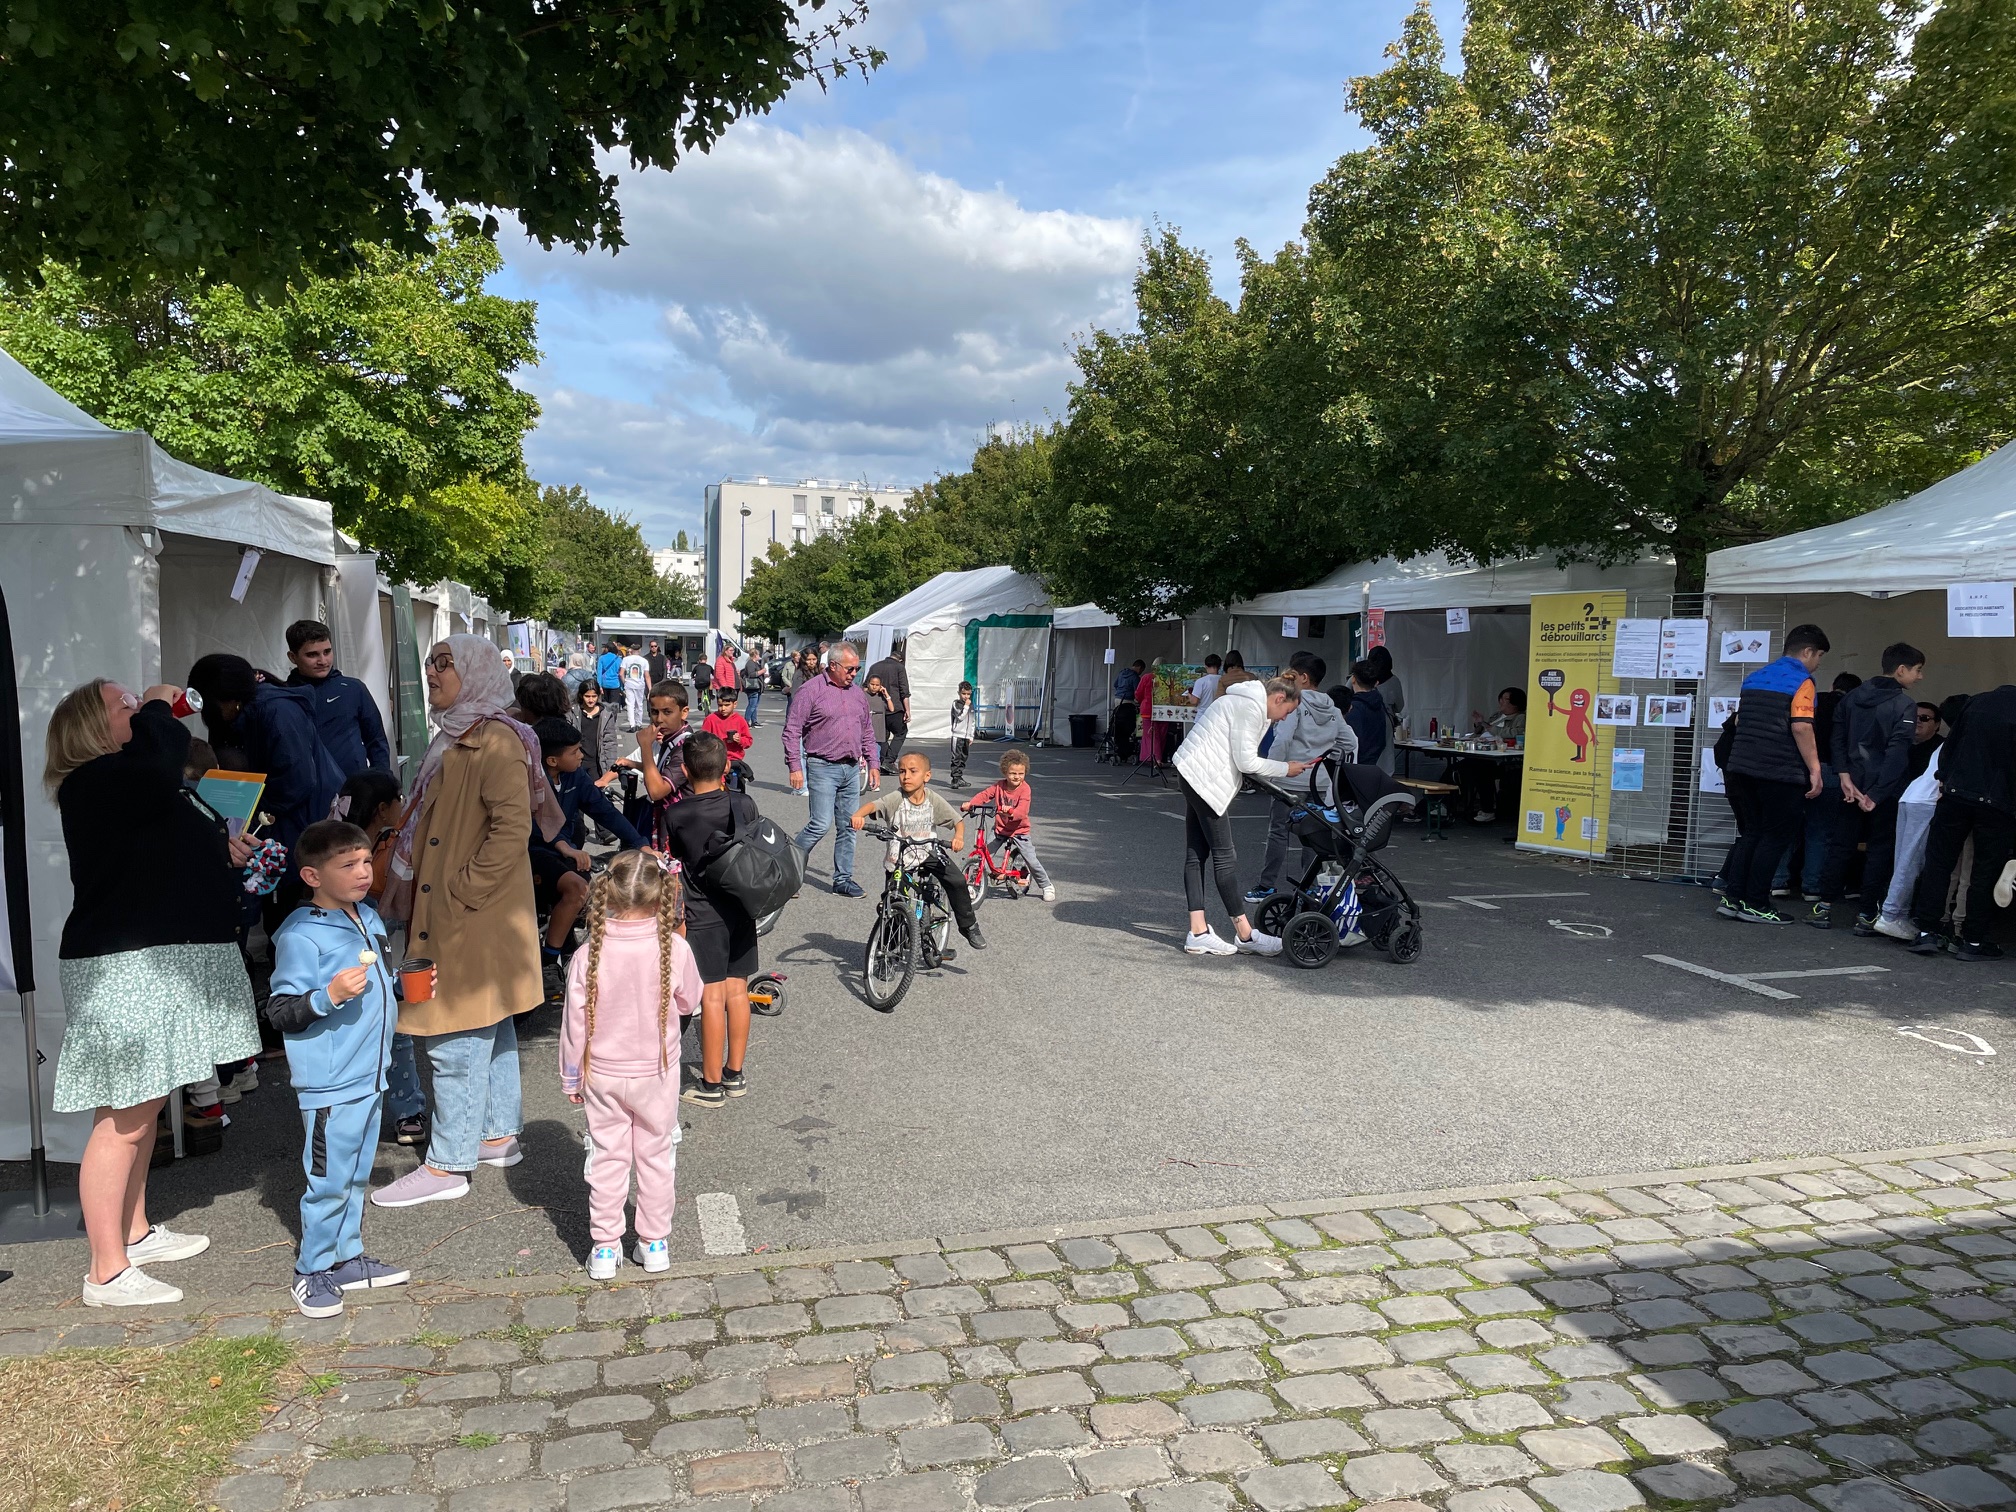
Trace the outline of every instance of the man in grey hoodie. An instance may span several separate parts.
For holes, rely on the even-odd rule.
[[[1312,762],[1309,775],[1326,802],[1334,801],[1329,771],[1319,763],[1333,756],[1344,762],[1356,761],[1358,739],[1331,698],[1317,689],[1328,668],[1322,658],[1305,651],[1292,655],[1286,676],[1301,689],[1301,699],[1292,712],[1273,727],[1271,738],[1262,750],[1274,760]],[[1286,859],[1290,836],[1289,805],[1276,798],[1271,805],[1268,840],[1260,879],[1246,895],[1247,902],[1258,903],[1276,894]]]

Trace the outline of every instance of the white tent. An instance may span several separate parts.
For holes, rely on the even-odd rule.
[[[56,701],[77,685],[103,675],[137,689],[186,673],[189,662],[204,651],[230,648],[264,665],[284,664],[284,627],[293,617],[320,616],[324,571],[334,566],[334,535],[328,506],[202,471],[169,457],[143,432],[114,432],[56,394],[0,351],[0,580],[10,608],[21,703],[21,748],[28,779],[27,827],[45,1108],[63,1025],[56,950],[71,894],[57,811],[42,793],[43,733]],[[10,1016],[0,1015],[0,1158],[22,1158],[28,1144],[20,1030]],[[75,1115],[50,1119],[46,1140],[52,1159],[76,1160],[90,1121]],[[229,596],[245,547],[263,553],[241,602]]]
[[[1127,626],[1093,603],[1055,609],[1053,617],[1052,664],[1049,729],[1055,739],[1057,723],[1076,715],[1093,716],[1103,725],[1112,705],[1112,682],[1120,670],[1138,659],[1148,663],[1180,661],[1183,654],[1183,621],[1172,619],[1143,626]],[[1114,653],[1110,663],[1105,656],[1109,649]]]
[[[941,574],[847,629],[846,638],[863,647],[864,668],[884,658],[899,639],[905,643],[905,663],[912,691],[912,739],[946,739],[950,732],[950,711],[960,680],[973,681],[982,729],[1028,725],[1038,717],[1049,647],[1051,605],[1041,582],[1004,565]]]

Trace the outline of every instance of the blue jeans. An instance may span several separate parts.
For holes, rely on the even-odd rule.
[[[1840,808],[1838,783],[1835,768],[1824,762],[1821,769],[1823,789],[1820,798],[1804,800],[1800,873],[1801,891],[1808,899],[1821,897],[1822,873],[1836,817]],[[1773,889],[1789,886],[1792,854],[1789,850],[1778,866],[1773,882]]]
[[[746,692],[746,718],[752,728],[760,724],[760,709],[762,690],[759,686],[752,686]]]
[[[442,1171],[468,1173],[477,1169],[480,1140],[495,1140],[519,1133],[523,1127],[519,1053],[514,1020],[508,1017],[494,1026],[426,1037],[423,1042],[432,1067],[434,1106],[426,1164]]]
[[[418,1076],[413,1036],[394,1034],[387,1074],[387,1103],[394,1119],[401,1120],[419,1116],[426,1110],[426,1097]]]
[[[795,842],[809,857],[829,829],[835,829],[833,879],[836,885],[844,879],[852,880],[856,836],[850,819],[860,800],[862,778],[859,764],[832,762],[813,756],[805,759],[804,770],[809,808],[808,822],[795,838]]]

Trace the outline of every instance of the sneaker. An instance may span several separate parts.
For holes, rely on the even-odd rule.
[[[332,1272],[325,1271],[303,1275],[297,1272],[292,1283],[291,1291],[300,1314],[310,1318],[326,1318],[341,1315],[345,1309],[343,1293],[334,1280]]]
[[[1267,900],[1275,895],[1277,889],[1273,887],[1255,887],[1244,894],[1244,901],[1250,904],[1256,904]]]
[[[458,1173],[437,1174],[423,1164],[404,1176],[370,1193],[370,1203],[385,1208],[407,1207],[435,1201],[455,1200],[466,1196],[471,1188],[468,1178]]]
[[[1266,956],[1278,955],[1281,951],[1282,945],[1280,938],[1255,930],[1246,938],[1237,941],[1235,946],[1236,952]]]
[[[2016,859],[2006,863],[1991,891],[1998,907],[2007,908],[2011,906],[2012,898],[2016,898]]]
[[[235,1105],[242,1099],[242,1092],[234,1080],[234,1083],[220,1085],[218,1093],[218,1102],[222,1105]]]
[[[1493,810],[1478,810],[1471,817],[1471,823],[1479,825],[1484,825],[1496,822],[1497,816]]]
[[[722,1082],[707,1082],[703,1080],[689,1084],[682,1091],[681,1096],[684,1101],[707,1106],[723,1106],[728,1097]]]
[[[424,1146],[427,1142],[429,1133],[426,1115],[416,1115],[411,1117],[399,1119],[395,1126],[395,1140],[400,1146],[413,1147]]]
[[[744,1071],[724,1069],[721,1085],[726,1095],[731,1098],[744,1096],[748,1089]]]
[[[1782,925],[1789,925],[1795,922],[1793,918],[1773,909],[1760,910],[1744,905],[1740,916],[1742,921],[1759,924]]]
[[[479,1164],[497,1168],[508,1168],[521,1163],[524,1157],[518,1137],[514,1135],[497,1142],[485,1141],[479,1148]]]
[[[1910,947],[1912,953],[1925,956],[1938,955],[1946,945],[1944,939],[1934,932],[1921,930],[1916,935]]]
[[[1875,921],[1874,932],[1890,938],[1909,943],[1915,941],[1919,932],[1914,922],[1883,915]]]
[[[669,1242],[663,1238],[646,1241],[640,1238],[633,1252],[633,1259],[648,1273],[662,1273],[670,1269]]]
[[[1865,938],[1873,936],[1877,933],[1878,917],[1871,915],[1861,915],[1857,914],[1853,927],[1853,933],[1856,937]]]
[[[591,1251],[586,1267],[589,1278],[596,1281],[609,1281],[615,1278],[621,1263],[621,1254],[618,1246],[611,1244],[598,1244]]]
[[[192,1105],[185,1107],[183,1118],[185,1129],[202,1130],[213,1130],[228,1127],[231,1121],[220,1104],[211,1104],[206,1107]]]
[[[1717,916],[1728,919],[1741,919],[1741,907],[1732,899],[1726,895],[1718,897],[1718,904],[1715,910]]]
[[[260,1085],[256,1060],[249,1059],[234,1072],[231,1086],[241,1094],[247,1094],[257,1091]]]
[[[129,1265],[144,1265],[184,1260],[203,1253],[211,1245],[208,1236],[179,1234],[157,1223],[137,1242],[127,1244],[126,1252]]]
[[[1956,943],[1952,952],[1956,958],[1963,961],[1996,960],[2003,958],[2005,953],[2001,946],[1985,942],[1970,942],[1963,940]]]
[[[1054,902],[1056,899],[1056,893],[1054,885],[1045,885],[1042,890],[1041,895],[1042,901],[1049,902]]]
[[[1812,905],[1811,913],[1806,922],[1813,927],[1823,929],[1833,929],[1833,922],[1830,903],[1819,902]]]
[[[977,921],[969,931],[962,931],[962,936],[973,950],[983,950],[987,948],[987,943]]]
[[[130,1265],[105,1283],[93,1283],[87,1277],[82,1288],[82,1303],[88,1307],[121,1307],[171,1304],[183,1300],[183,1293],[179,1288],[153,1279],[137,1266]]]
[[[1208,929],[1204,932],[1187,934],[1183,948],[1186,953],[1197,955],[1228,956],[1237,954],[1237,946],[1216,935],[1214,931]]]
[[[1785,886],[1774,886],[1771,890],[1771,896],[1775,898],[1782,898],[1789,897],[1791,892],[1789,885]]]
[[[834,883],[833,892],[837,895],[849,898],[858,898],[864,896],[864,889],[850,877]]]
[[[405,1284],[411,1279],[409,1270],[378,1261],[362,1253],[340,1263],[325,1273],[341,1291],[391,1287]]]

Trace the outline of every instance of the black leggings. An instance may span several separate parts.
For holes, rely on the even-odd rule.
[[[1187,908],[1194,913],[1205,909],[1204,870],[1207,857],[1212,867],[1218,892],[1228,915],[1235,920],[1245,914],[1246,907],[1237,877],[1237,860],[1228,816],[1216,813],[1179,775],[1179,786],[1185,802],[1185,833],[1186,845],[1184,876]]]

